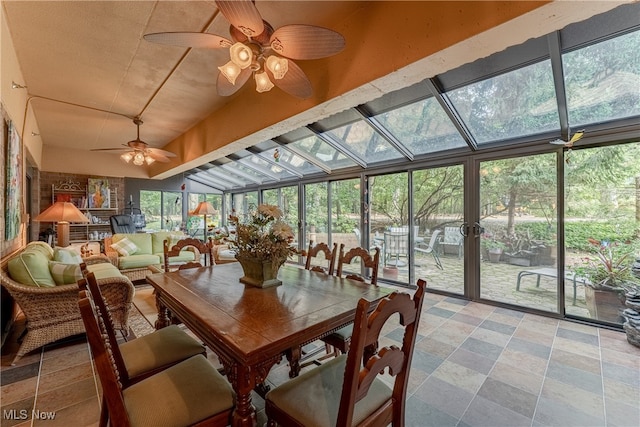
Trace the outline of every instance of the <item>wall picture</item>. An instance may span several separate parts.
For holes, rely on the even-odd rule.
[[[17,238],[20,232],[21,218],[22,190],[22,166],[21,143],[20,138],[13,122],[9,122],[8,139],[6,157],[6,179],[5,186],[6,192],[5,205],[5,240],[11,240]]]
[[[95,209],[110,209],[110,192],[108,180],[100,179],[88,178],[88,207]]]

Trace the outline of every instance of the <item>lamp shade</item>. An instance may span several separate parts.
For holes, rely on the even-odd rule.
[[[46,222],[57,222],[57,229],[58,237],[57,244],[61,247],[65,247],[69,245],[69,222],[82,223],[89,223],[88,219],[76,206],[69,202],[60,202],[55,202],[55,203],[37,216],[33,221]]]
[[[213,215],[218,214],[218,211],[212,206],[210,202],[204,201],[199,203],[192,213],[194,215]]]
[[[63,221],[68,222],[73,222],[88,223],[89,221],[87,217],[73,204],[69,202],[56,202],[37,216],[34,220],[42,222],[59,222]]]

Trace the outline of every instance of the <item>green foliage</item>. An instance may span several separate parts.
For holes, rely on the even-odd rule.
[[[599,290],[610,290],[614,291],[634,287],[633,283],[635,279],[631,271],[631,266],[634,260],[635,249],[634,245],[628,243],[599,241],[594,239],[589,239],[590,250],[592,255],[583,258],[579,264],[572,266],[572,269],[578,277],[584,277],[588,279],[587,285]]]
[[[604,222],[591,221],[571,222],[565,223],[565,244],[567,248],[582,251],[589,251],[592,245],[589,242],[589,238],[604,241],[617,241],[624,242],[637,240],[637,236],[640,235],[640,225],[632,220]]]

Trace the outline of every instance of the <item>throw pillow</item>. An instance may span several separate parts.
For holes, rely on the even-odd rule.
[[[56,247],[54,250],[54,255],[53,260],[59,262],[67,264],[79,264],[83,261],[81,256],[73,249],[68,249]]]
[[[17,255],[8,262],[9,275],[15,281],[22,284],[40,287],[54,287],[56,284],[49,270],[48,264],[48,260],[45,255],[38,251],[30,251],[26,250]]]
[[[132,255],[139,249],[132,241],[125,237],[117,242],[112,244],[111,247],[121,256],[127,256]]]
[[[79,264],[75,263],[66,263],[53,261],[49,261],[49,269],[52,276],[57,286],[58,285],[63,285],[77,283],[83,276]]]

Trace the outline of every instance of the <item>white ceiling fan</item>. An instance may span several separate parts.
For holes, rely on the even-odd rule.
[[[293,60],[309,60],[327,57],[340,52],[344,47],[345,41],[342,35],[332,30],[322,27],[300,24],[283,26],[274,31],[273,27],[267,22],[263,20],[253,1],[249,0],[224,1],[216,0],[216,4],[222,14],[230,23],[230,40],[224,37],[208,33],[182,32],[171,32],[153,33],[144,35],[145,40],[156,43],[176,46],[198,48],[229,49],[231,61],[219,67],[220,72],[217,79],[217,91],[220,96],[229,96],[239,90],[253,74],[258,92],[268,91],[275,85],[289,94],[301,98],[309,98],[313,92],[309,79]]]
[[[135,140],[128,141],[126,144],[121,144],[126,148],[116,148],[94,149],[90,151],[127,151],[120,156],[127,163],[131,161],[136,165],[142,165],[145,163],[149,165],[156,161],[166,163],[171,160],[168,158],[176,157],[175,154],[165,150],[149,147],[148,144],[140,139],[140,126],[144,122],[138,117],[136,117],[132,120],[137,127],[137,136]]]

